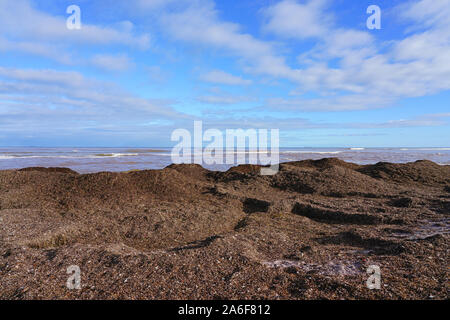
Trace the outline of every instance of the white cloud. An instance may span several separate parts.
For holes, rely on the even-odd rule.
[[[393,41],[376,46],[375,38],[366,31],[339,28],[331,23],[321,24],[319,19],[312,24],[314,32],[305,34],[303,29],[299,29],[297,20],[286,16],[289,8],[294,12],[299,9],[305,16],[319,18],[333,14],[326,12],[326,2],[318,2],[323,5],[312,7],[312,1],[302,5],[298,1],[286,0],[264,10],[269,19],[266,29],[286,38],[301,40],[307,37],[315,37],[318,43],[313,49],[300,55],[298,61],[306,67],[299,70],[291,70],[288,78],[299,84],[298,92],[314,91],[325,96],[319,99],[296,101],[285,101],[278,104],[293,108],[297,105],[300,110],[309,110],[315,106],[317,110],[342,110],[365,109],[388,105],[402,98],[424,96],[450,89],[450,29],[448,0],[429,1],[423,0],[412,2],[402,7],[401,15],[432,29],[406,36],[403,40]],[[336,66],[330,67],[329,61],[338,58]],[[328,96],[333,92],[338,93],[341,97]],[[324,32],[319,25],[328,27]],[[347,96],[342,97],[342,92],[347,92]],[[333,21],[332,17],[325,21]],[[360,98],[366,96],[366,101]]]
[[[132,32],[134,28],[134,24],[130,21],[126,20],[119,22],[116,24],[119,29],[126,33],[128,33]]]
[[[138,36],[133,35],[130,31],[118,30],[109,27],[105,27],[81,23],[83,27],[79,30],[69,30],[66,26],[66,17],[53,16],[44,12],[39,11],[33,8],[27,0],[4,0],[0,2],[0,28],[4,36],[12,37],[16,39],[39,41],[58,41],[66,43],[84,43],[98,45],[118,44],[137,47],[143,49],[149,48],[150,42],[150,37],[146,34]]]
[[[101,69],[109,71],[126,71],[132,68],[134,65],[130,60],[128,56],[124,55],[116,55],[98,54],[91,59],[91,63],[95,66]]]
[[[272,21],[286,21],[280,28],[284,30],[288,28],[291,32],[284,33],[284,37],[293,37],[301,39],[307,36],[323,37],[323,45],[319,45],[305,56],[312,62],[307,69],[295,69],[287,65],[284,57],[276,53],[274,45],[268,42],[259,40],[249,34],[242,32],[239,24],[221,21],[213,3],[206,1],[198,1],[180,11],[168,13],[161,16],[161,20],[165,30],[175,39],[202,45],[212,48],[220,49],[227,53],[236,55],[244,65],[244,71],[252,73],[268,75],[272,77],[287,79],[301,85],[304,91],[315,90],[322,92],[337,90],[344,90],[359,93],[363,93],[366,84],[353,81],[345,82],[348,74],[340,69],[330,70],[326,63],[317,63],[318,60],[327,61],[323,58],[345,57],[345,65],[356,66],[369,55],[373,53],[371,46],[373,40],[371,36],[365,32],[347,29],[336,29],[334,35],[328,28],[332,27],[331,22],[323,23],[334,20],[321,11],[325,8],[326,1],[309,2],[305,5],[300,5],[291,0],[282,2],[263,11],[269,19],[270,30],[274,31],[278,24]],[[303,15],[314,21],[315,27],[308,29],[309,34],[293,34],[294,30],[298,30],[298,20],[285,17],[287,11],[285,7],[293,7]],[[292,27],[286,24],[293,23]]]
[[[443,126],[448,125],[446,118],[450,117],[450,114],[426,114],[419,116],[412,119],[408,119],[390,120],[385,122],[373,123],[354,123],[349,126],[356,128],[392,128],[415,127],[428,127]]]
[[[19,52],[26,53],[47,58],[57,61],[63,64],[72,64],[73,60],[72,56],[68,53],[62,52],[61,48],[56,45],[49,44],[43,43],[38,43],[31,41],[9,41],[8,39],[0,37],[0,52]]]
[[[54,85],[62,85],[74,87],[79,87],[86,83],[85,77],[81,74],[77,72],[65,71],[60,71],[45,69],[24,69],[10,68],[0,67],[0,77],[6,78],[8,79],[22,81],[20,82],[33,81]]]
[[[385,107],[404,97],[414,97],[427,95],[450,89],[450,59],[449,0],[423,0],[411,2],[399,11],[400,16],[422,26],[420,33],[408,33],[404,39],[379,44],[372,32],[338,27],[332,12],[327,11],[328,0],[306,1],[283,0],[261,11],[267,19],[263,29],[278,36],[280,40],[299,41],[312,38],[318,43],[312,50],[300,54],[299,61],[301,66],[289,66],[286,59],[273,43],[261,40],[248,33],[238,24],[222,20],[213,2],[208,0],[183,1],[137,0],[138,8],[150,10],[159,9],[158,18],[163,30],[174,39],[202,46],[218,52],[235,56],[246,72],[266,75],[272,78],[288,79],[298,86],[294,91],[302,93],[312,91],[321,97],[314,99],[268,99],[268,105],[273,108],[279,107],[283,109],[317,111],[359,110]],[[130,21],[122,21],[116,29],[83,24],[82,32],[66,30],[64,17],[55,17],[32,8],[26,0],[0,1],[0,26],[2,33],[0,40],[0,51],[20,51],[48,57],[70,64],[72,57],[59,48],[59,44],[78,42],[103,45],[108,44],[121,44],[146,48],[150,40],[147,35],[136,36],[131,32],[135,29]],[[88,62],[104,69],[120,71],[129,69],[133,64],[126,55],[98,55]],[[203,81],[229,85],[250,85],[250,80],[218,70],[200,76]],[[205,103],[228,104],[240,102],[244,97],[217,94],[197,97]],[[153,69],[148,72],[159,76],[161,69]],[[170,11],[164,8],[169,4],[174,4]],[[18,24],[17,19],[24,22]]]
[[[229,94],[225,95],[209,95],[201,96],[197,97],[197,101],[208,104],[221,105],[229,105],[234,104],[251,101],[253,99],[252,98],[244,96],[237,96]]]
[[[165,83],[171,76],[169,73],[164,70],[159,66],[149,66],[145,68],[146,71],[150,81],[158,83]]]
[[[207,82],[219,84],[232,85],[249,85],[253,82],[250,80],[244,79],[241,77],[235,76],[233,75],[220,70],[214,70],[202,75],[201,75],[200,79]]]
[[[398,6],[397,10],[401,18],[421,23],[425,27],[435,27],[450,26],[450,0],[421,0],[419,1],[410,1]]]
[[[313,112],[332,111],[350,111],[383,108],[394,102],[390,97],[370,96],[354,94],[352,95],[336,96],[311,99],[294,98],[290,99],[284,98],[273,98],[267,99],[265,106],[277,110],[289,110]]]
[[[73,72],[39,69],[21,69],[0,67],[0,106],[4,109],[1,117],[7,117],[18,113],[27,119],[44,114],[50,113],[59,118],[64,117],[67,111],[78,114],[83,122],[88,122],[93,120],[101,122],[120,119],[124,121],[131,118],[138,120],[157,117],[171,119],[178,119],[186,117],[170,108],[171,101],[144,99],[128,93],[112,83],[100,81],[88,78],[77,72]]]
[[[238,56],[245,63],[247,71],[266,74],[276,77],[291,77],[292,71],[286,64],[284,58],[276,54],[272,44],[264,41],[259,40],[247,33],[241,31],[240,25],[234,23],[221,21],[215,8],[213,3],[209,1],[194,1],[180,11],[163,14],[160,19],[164,30],[177,40],[203,45],[211,48],[223,50],[226,53]]]
[[[357,64],[364,58],[375,51],[373,47],[373,38],[368,32],[364,31],[337,27],[334,22],[334,17],[332,13],[327,12],[329,1],[327,0],[309,1],[305,3],[301,3],[295,0],[284,0],[261,11],[267,19],[263,29],[276,35],[283,38],[302,41],[308,38],[313,38],[318,42],[312,50],[302,53],[299,58],[300,63],[307,64],[315,60],[325,61],[331,58],[341,58],[345,59],[344,63],[349,64]],[[297,74],[295,78],[298,78],[298,71]]]
[[[282,37],[304,39],[314,37],[322,37],[326,35],[329,30],[329,24],[332,22],[330,16],[324,14],[323,9],[328,0],[311,0],[303,4],[293,0],[285,0],[279,2],[274,5],[263,10],[264,15],[269,19],[264,28],[265,30],[276,34]]]

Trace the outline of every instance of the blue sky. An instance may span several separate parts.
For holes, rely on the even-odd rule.
[[[362,1],[340,0],[247,0],[243,1],[183,0],[130,0],[126,1],[84,0],[62,1],[0,0],[0,146],[171,146],[170,135],[175,128],[193,129],[193,120],[202,120],[206,129],[260,128],[280,129],[281,147],[378,147],[449,146],[450,125],[450,0],[416,0],[410,1],[380,0]],[[81,8],[81,30],[68,30],[66,8],[74,4]],[[369,30],[366,25],[368,5],[381,7],[381,30]]]

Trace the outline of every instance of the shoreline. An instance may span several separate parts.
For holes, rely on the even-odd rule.
[[[127,148],[93,149],[54,148],[49,149],[6,149],[0,150],[0,170],[20,169],[30,167],[55,167],[70,168],[80,173],[113,172],[122,172],[132,170],[162,169],[174,162],[171,156],[171,149],[131,149]],[[273,159],[273,163],[278,162],[282,163],[312,159],[317,160],[327,157],[336,157],[344,161],[364,165],[374,164],[379,162],[402,163],[407,163],[419,160],[428,160],[443,165],[450,165],[450,148],[420,148],[414,149],[402,148],[398,149],[380,148],[366,148],[362,150],[351,150],[351,148],[287,148],[280,151],[277,159]],[[209,161],[206,157],[203,166],[210,170],[225,171],[239,163],[257,163],[259,159],[253,159],[256,155],[252,153],[247,153],[244,160],[240,158],[227,163],[229,154],[224,155],[223,164],[208,165]],[[234,157],[242,156],[241,152],[235,152]],[[180,162],[191,162],[189,157]]]
[[[177,165],[172,163],[172,164],[158,168],[138,169],[134,169],[119,171],[112,171],[104,170],[88,172],[80,172],[76,170],[69,167],[61,166],[39,166],[21,167],[4,169],[0,169],[0,172],[5,171],[44,171],[55,172],[59,171],[63,172],[65,171],[69,172],[69,170],[77,174],[81,175],[86,174],[109,173],[128,173],[132,172],[163,170],[169,167]],[[275,165],[289,165],[289,163],[292,163],[308,161],[320,161],[326,159],[334,159],[345,162],[350,163],[357,166],[371,166],[383,164],[406,165],[423,162],[430,162],[436,165],[444,167],[450,167],[450,164],[442,163],[435,162],[427,159],[421,159],[413,161],[407,162],[394,162],[380,161],[368,164],[360,164],[346,161],[336,157],[331,158],[314,159],[310,159],[295,161],[291,161],[281,162]],[[257,164],[237,164],[235,165],[227,165],[230,166],[228,169],[220,170],[209,169],[202,166],[203,165],[197,165],[211,172],[226,172],[235,168],[243,166],[251,166],[260,168],[269,166],[265,166]],[[186,165],[196,165],[198,164],[186,163],[184,164],[180,164],[181,166]]]

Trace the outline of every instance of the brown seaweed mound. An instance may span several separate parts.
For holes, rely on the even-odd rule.
[[[116,173],[79,174],[67,168],[34,168],[0,171],[0,298],[7,299],[119,299],[322,299],[448,299],[447,281],[449,215],[450,209],[450,167],[423,161],[405,164],[381,163],[363,166],[332,158],[315,161],[310,160],[280,164],[280,172],[273,176],[260,176],[260,166],[244,165],[235,167],[225,172],[213,172],[196,165],[172,165],[162,170],[150,170]],[[380,265],[384,286],[379,290],[368,290],[366,268],[372,264]],[[82,290],[66,289],[67,268],[71,265],[79,265],[82,273]]]

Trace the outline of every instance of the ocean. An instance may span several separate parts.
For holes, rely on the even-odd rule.
[[[122,171],[152,169],[162,169],[172,163],[171,152],[173,148],[48,148],[26,147],[5,147],[0,149],[0,170],[30,167],[63,167],[70,168],[80,173],[90,173],[104,171]],[[308,159],[318,159],[330,157],[335,157],[345,161],[361,164],[371,164],[380,162],[404,163],[419,160],[429,160],[442,165],[450,165],[450,147],[440,148],[280,148],[279,153],[280,162],[296,161]],[[206,168],[213,170],[225,170],[240,163],[236,162],[232,165],[202,165]],[[226,151],[237,154],[243,151]],[[247,158],[245,163],[249,163],[247,154]]]

